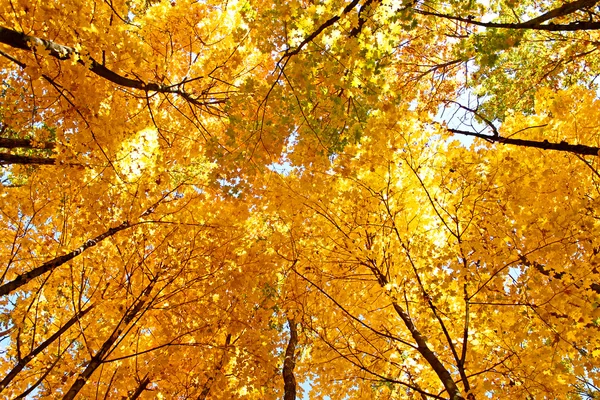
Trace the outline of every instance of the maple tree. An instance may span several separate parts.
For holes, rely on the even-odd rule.
[[[600,284],[599,201],[600,103],[597,92],[600,4],[595,0],[495,2],[352,0],[265,2],[207,0],[5,1],[0,1],[0,164],[2,168],[0,228],[0,395],[4,398],[182,398],[215,399],[322,398],[429,399],[535,398],[592,399],[600,397]]]

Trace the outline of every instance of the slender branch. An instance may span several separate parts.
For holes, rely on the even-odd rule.
[[[401,306],[393,300],[392,305],[397,314],[402,320],[417,344],[417,350],[425,359],[434,371],[440,380],[446,390],[450,395],[452,400],[464,399],[459,389],[453,379],[450,373],[442,363],[438,357],[429,347],[425,338],[414,324],[411,318]]]
[[[103,362],[105,358],[109,355],[113,348],[113,344],[117,341],[122,333],[133,319],[139,314],[147,303],[150,293],[158,279],[157,275],[146,287],[138,297],[136,301],[125,314],[114,329],[112,333],[103,344],[96,354],[92,357],[87,366],[80,374],[66,394],[64,395],[63,400],[73,400],[89,379],[94,372]]]
[[[371,4],[375,1],[378,3],[381,1],[379,0],[366,0],[364,4],[362,5],[358,14],[358,25],[353,28],[352,29],[349,34],[349,37],[356,37],[361,32],[363,27],[367,20],[365,16],[364,18],[364,13],[367,8],[371,6]]]
[[[46,378],[62,358],[64,354],[68,351],[72,344],[76,342],[73,339],[58,356],[40,377],[29,387],[23,392],[14,398],[15,400],[20,399],[26,399],[28,395],[38,387],[41,383],[45,381]]]
[[[525,29],[549,31],[571,31],[594,30],[600,29],[600,22],[596,21],[577,21],[566,24],[542,23],[552,19],[568,15],[584,8],[590,7],[596,4],[600,0],[578,0],[559,7],[528,21],[521,23],[507,23],[481,22],[469,17],[463,17],[455,16],[419,9],[414,9],[415,12],[422,15],[438,17],[466,23],[472,25],[481,26],[487,28],[516,29]]]
[[[567,152],[582,155],[589,155],[598,156],[600,152],[600,147],[591,146],[580,144],[571,144],[565,141],[558,142],[550,142],[547,140],[539,141],[506,137],[486,135],[481,133],[454,129],[448,129],[448,131],[457,134],[481,138],[491,142],[495,142],[503,144],[534,148],[545,150],[553,150]]]
[[[117,233],[132,226],[127,220],[117,227],[111,228],[92,239],[88,240],[78,248],[64,255],[55,258],[28,272],[19,275],[13,280],[0,286],[0,297],[10,293],[34,279],[46,273],[51,271],[60,266],[73,259],[84,251],[96,245],[105,239],[112,236]]]
[[[400,317],[416,342],[416,346],[400,340],[403,343],[417,350],[429,364],[439,378],[445,389],[451,396],[451,400],[461,400],[464,398],[460,392],[450,373],[444,366],[435,353],[429,347],[426,340],[414,324],[410,316],[394,301],[391,302],[393,308]],[[325,291],[294,269],[295,273],[305,280],[330,299],[333,300]],[[379,284],[383,287],[388,283],[387,279],[382,273],[371,270],[377,277]],[[353,319],[355,317],[348,313]],[[340,305],[336,302],[338,306]]]
[[[553,271],[547,267],[535,261],[530,261],[525,255],[521,255],[520,260],[522,264],[528,267],[532,267],[542,274],[548,277],[561,280],[567,273],[571,279],[575,278],[569,273],[563,272],[558,273]],[[600,295],[600,283],[592,283],[588,288]],[[579,288],[576,284],[575,286]]]
[[[84,310],[82,310],[77,313],[59,329],[52,335],[32,351],[26,356],[19,360],[17,364],[12,369],[0,382],[0,392],[17,376],[30,361],[54,342],[73,325],[77,322],[91,310],[95,307],[92,305]]]
[[[459,363],[459,368],[462,368],[464,372],[464,366],[466,361],[469,332],[470,316],[470,312],[469,308],[470,304],[467,289],[467,284],[464,284],[463,291],[464,289],[465,311],[465,316],[463,332],[463,342],[461,356]]]
[[[477,109],[473,109],[463,105],[458,102],[454,101],[450,101],[447,103],[451,103],[454,104],[460,108],[465,110],[471,113],[485,122],[486,125],[492,130],[494,138],[500,136],[498,130],[491,120],[490,120],[477,111]]]
[[[314,31],[303,40],[295,49],[290,51],[286,51],[280,62],[284,59],[289,58],[293,56],[298,54],[307,44],[311,42],[321,34],[324,30],[333,25],[345,15],[347,14],[359,4],[359,0],[354,0],[346,6],[343,10],[341,14],[332,17],[321,25]]]
[[[216,364],[214,369],[214,373],[209,377],[203,386],[203,389],[198,397],[198,400],[206,400],[209,394],[217,375],[222,369],[225,363],[226,354],[231,343],[232,334],[228,333],[226,337],[225,344],[223,348],[224,350],[222,356]]]
[[[320,333],[313,330],[313,332],[319,336],[333,351],[359,369],[373,376],[380,378],[379,382],[392,383],[401,385],[420,394],[422,398],[428,399],[431,398],[443,400],[447,400],[439,395],[426,392],[413,382],[410,383],[384,376],[366,367],[362,362],[358,362],[349,355],[354,355],[356,354],[344,354],[334,345],[330,342]],[[361,378],[364,380],[367,378]]]
[[[359,324],[363,326],[378,335],[391,339],[416,350],[418,347],[404,340],[393,335],[382,332],[377,330],[365,323],[359,318],[353,315],[330,295],[318,285],[302,274],[294,268],[292,269],[295,273],[329,299],[341,310],[350,318]]]
[[[168,94],[176,94],[181,96],[186,100],[196,105],[205,106],[212,104],[218,104],[226,101],[223,99],[213,99],[209,101],[200,101],[189,93],[181,89],[179,85],[166,85],[161,83],[151,82],[147,83],[139,79],[133,79],[125,77],[109,69],[103,64],[98,62],[88,54],[82,54],[74,48],[56,43],[52,41],[32,36],[7,28],[0,26],[0,42],[17,49],[32,51],[36,52],[40,48],[46,50],[50,56],[60,60],[76,59],[76,62],[86,67],[93,73],[119,86],[146,91],[150,91]]]
[[[123,230],[127,229],[136,225],[124,220],[118,227],[111,228],[92,239],[88,240],[78,248],[64,255],[57,257],[30,271],[19,275],[13,280],[0,286],[0,296],[6,295],[26,284],[32,280],[48,272],[49,272],[71,260],[86,250],[97,245],[100,242]],[[145,217],[151,214],[162,201],[176,189],[164,195],[155,203],[143,212],[139,218]]]
[[[278,69],[277,76],[267,93],[261,102],[257,111],[257,116],[260,112],[260,108],[264,109],[262,119],[264,122],[264,115],[267,103],[271,93],[276,86],[278,81],[283,75],[286,67],[291,58],[301,52],[303,48],[319,36],[324,30],[333,25],[353,9],[359,4],[359,0],[354,0],[346,6],[340,15],[336,15],[332,17],[319,26],[317,29],[307,36],[304,39],[295,49],[288,48],[277,62],[275,67]]]

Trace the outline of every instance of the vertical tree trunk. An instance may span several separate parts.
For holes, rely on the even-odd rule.
[[[298,342],[297,323],[292,319],[288,319],[288,325],[290,332],[290,336],[286,350],[282,374],[284,382],[284,400],[296,400],[296,395],[297,383],[294,375],[295,361],[295,350]]]

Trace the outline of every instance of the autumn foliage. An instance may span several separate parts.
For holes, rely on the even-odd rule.
[[[131,399],[600,399],[600,103],[597,78],[600,73],[600,3],[596,0],[489,1],[313,0],[266,1],[176,0],[0,0],[0,398]]]

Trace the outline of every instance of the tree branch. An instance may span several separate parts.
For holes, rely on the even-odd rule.
[[[375,1],[379,4],[380,0],[366,0],[364,4],[362,5],[358,14],[358,25],[353,28],[352,29],[349,34],[349,37],[357,37],[360,32],[361,32],[363,27],[367,20],[365,16],[363,14],[367,8],[371,6],[371,4]]]
[[[503,144],[534,148],[545,150],[553,150],[572,153],[574,154],[598,156],[600,151],[600,147],[591,146],[580,144],[571,144],[565,141],[557,142],[549,142],[548,140],[538,141],[523,139],[486,135],[481,133],[454,129],[447,129],[452,133],[484,139],[490,142],[495,142]]]
[[[27,139],[0,138],[0,148],[5,148],[10,149],[17,148],[40,149],[54,149],[56,143],[50,142],[37,142],[34,146],[34,141]]]
[[[17,155],[5,153],[0,153],[0,165],[12,165],[16,164],[21,165],[54,165],[56,161],[54,158],[40,157]]]
[[[558,273],[554,272],[547,267],[539,263],[534,261],[530,261],[525,255],[521,255],[520,260],[522,264],[528,267],[532,267],[542,274],[548,277],[556,279],[562,279],[566,272],[562,272]],[[600,284],[596,283],[592,283],[588,288],[600,295]],[[572,274],[568,273],[571,279],[575,280]],[[574,285],[578,288],[580,286]]]
[[[159,276],[156,276],[140,294],[134,303],[125,314],[114,329],[112,333],[95,355],[92,357],[84,371],[80,374],[67,393],[64,395],[63,400],[73,400],[86,383],[97,368],[101,365],[105,358],[109,355],[113,348],[113,344],[117,341],[125,329],[129,324],[142,310],[147,303],[151,292]]]
[[[354,0],[346,6],[343,10],[341,14],[332,17],[321,25],[314,31],[303,40],[295,49],[291,51],[287,51],[279,62],[279,63],[286,58],[290,58],[295,55],[299,53],[306,45],[312,41],[317,37],[326,29],[334,24],[358,5],[359,0]]]
[[[578,0],[559,7],[528,21],[521,23],[498,23],[477,21],[469,17],[460,17],[419,9],[412,9],[417,13],[422,15],[438,17],[466,23],[472,25],[480,26],[488,28],[519,29],[525,29],[549,31],[570,31],[593,30],[600,29],[600,22],[596,21],[577,21],[566,24],[542,23],[552,19],[561,17],[594,5],[600,0]]]
[[[107,238],[112,236],[118,232],[137,225],[128,221],[124,221],[117,227],[111,228],[92,239],[88,240],[78,248],[64,255],[57,257],[30,271],[19,275],[13,280],[0,286],[0,297],[8,294],[39,276],[51,271],[63,264],[71,260],[86,250],[97,245],[100,242]],[[169,195],[179,187],[178,185],[174,190],[168,192],[162,196],[159,200],[144,211],[139,217],[140,219],[153,213],[158,205]]]
[[[40,47],[48,51],[50,56],[63,61],[75,58],[77,62],[87,68],[93,73],[119,86],[146,91],[150,91],[168,94],[175,94],[179,95],[189,102],[199,106],[204,106],[218,104],[226,101],[223,99],[215,99],[208,101],[200,101],[189,93],[179,89],[179,85],[166,85],[154,82],[146,83],[141,80],[128,78],[121,75],[109,69],[94,59],[88,54],[81,54],[75,48],[59,44],[52,41],[32,36],[7,28],[0,26],[0,43],[3,43],[14,48],[36,52]]]
[[[148,375],[146,375],[142,381],[139,384],[134,393],[130,396],[128,400],[134,400],[138,399],[141,394],[147,389],[147,387],[150,383],[150,379]]]
[[[19,360],[9,373],[4,377],[0,383],[0,392],[20,373],[30,361],[54,342],[73,325],[77,322],[91,310],[95,307],[92,305],[84,310],[78,312],[68,321],[52,335],[32,351],[26,356]]]
[[[203,386],[203,388],[199,396],[198,395],[198,400],[206,400],[209,394],[213,384],[216,378],[218,373],[220,373],[225,363],[225,359],[227,352],[229,345],[230,347],[232,335],[229,332],[226,337],[225,344],[223,348],[223,353],[220,359],[216,364],[214,369],[214,373],[209,377]]]
[[[103,240],[114,235],[118,232],[128,228],[132,226],[127,220],[117,227],[111,228],[92,239],[88,240],[78,248],[66,254],[57,257],[28,272],[19,275],[13,280],[0,286],[0,297],[9,294],[18,288],[26,284],[32,280],[44,274],[53,270],[63,264],[71,260],[89,248],[94,246]]]

